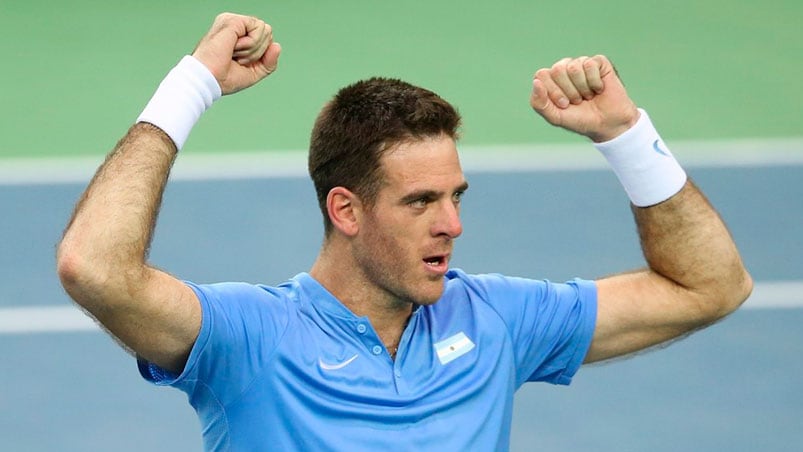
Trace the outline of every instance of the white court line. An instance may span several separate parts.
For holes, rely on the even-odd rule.
[[[72,332],[100,331],[99,327],[83,311],[71,305],[53,306],[15,307],[0,308],[0,334],[26,334]]]
[[[0,308],[0,335],[59,333],[97,332],[101,330],[94,321],[73,305],[14,307]],[[747,310],[803,308],[803,281],[779,281],[757,283],[751,296],[742,308]]]
[[[496,172],[605,169],[606,163],[588,144],[559,145],[533,145],[461,147],[461,159],[465,170],[469,172]],[[175,180],[209,180],[284,177],[306,177],[306,154],[301,151],[245,152],[206,154],[185,154],[181,156],[171,177]],[[689,167],[722,167],[803,165],[803,138],[714,141],[690,141],[674,143],[671,148],[683,165]],[[99,156],[76,158],[0,159],[0,185],[58,184],[63,183],[86,183],[104,158]],[[14,307],[0,308],[0,334],[99,331],[97,325],[77,308],[69,306]],[[744,308],[803,308],[803,281],[759,283]]]
[[[508,172],[607,169],[606,161],[588,144],[522,145],[460,146],[461,161],[466,172]],[[171,175],[172,180],[220,180],[286,177],[307,177],[306,151],[270,151],[201,153],[185,152],[180,155]],[[681,141],[671,144],[671,149],[684,167],[803,166],[803,137],[793,138],[753,139],[706,141]],[[88,157],[42,158],[14,158],[0,159],[0,185],[26,185],[76,183],[87,183],[103,160],[103,156]]]

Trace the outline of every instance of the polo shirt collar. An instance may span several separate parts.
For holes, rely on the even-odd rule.
[[[333,316],[354,320],[359,320],[364,319],[357,316],[307,272],[302,272],[293,277],[292,281],[306,293],[313,302],[315,309],[321,311]],[[412,312],[413,317],[417,314],[421,307],[420,305],[415,305]]]

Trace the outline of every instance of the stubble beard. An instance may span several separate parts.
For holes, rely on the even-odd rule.
[[[366,279],[366,283],[384,294],[384,302],[391,306],[408,308],[412,305],[431,305],[439,300],[444,290],[445,282],[445,277],[425,274],[420,266],[416,268],[416,264],[423,266],[423,262],[416,263],[406,256],[395,243],[382,240],[371,245],[368,252],[357,256],[357,260]],[[433,288],[436,284],[440,285],[437,289]]]

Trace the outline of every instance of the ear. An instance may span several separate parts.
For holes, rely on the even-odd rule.
[[[335,228],[347,236],[355,236],[359,230],[359,223],[361,204],[358,196],[346,188],[338,186],[331,189],[327,196],[327,210],[330,220]]]

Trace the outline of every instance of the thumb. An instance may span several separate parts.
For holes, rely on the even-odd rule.
[[[273,42],[266,50],[261,59],[261,62],[265,69],[268,75],[272,73],[276,70],[278,64],[278,60],[282,49],[281,45],[277,42]]]

